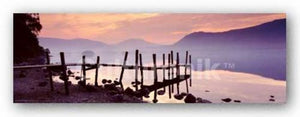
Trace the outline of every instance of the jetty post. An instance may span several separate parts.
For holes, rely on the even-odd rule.
[[[163,82],[165,82],[165,54],[163,52],[163,68],[162,66],[163,72]],[[165,93],[165,86],[163,89]]]
[[[171,52],[171,65],[173,66],[174,65],[173,52],[172,50]],[[171,71],[171,79],[175,78],[174,77],[174,68],[172,66]],[[172,83],[171,87],[172,89],[172,93],[174,93],[174,85]]]
[[[184,69],[185,67],[184,78],[188,77],[187,76],[187,71],[188,57],[188,51],[186,51],[186,57],[185,61],[185,65]],[[186,80],[186,89],[187,93],[189,93],[188,84],[188,80]]]
[[[86,64],[85,60],[85,56],[82,56],[82,70],[83,74],[82,72],[83,76],[83,84],[85,87],[86,83],[86,67],[85,62]]]
[[[95,73],[95,84],[94,82],[95,86],[98,86],[98,70],[100,67],[100,58],[101,57],[97,56],[96,66],[95,64],[96,68]]]
[[[49,68],[50,67],[47,67],[48,77],[49,75],[50,87],[51,91],[54,91],[53,83],[52,72]],[[50,65],[50,60],[49,51],[46,51],[46,64],[49,65]]]
[[[153,65],[154,75],[154,86],[157,86],[158,79],[157,72],[156,58],[156,54],[153,54],[153,63],[154,67]],[[158,99],[157,101],[157,88],[155,88],[154,93],[154,97],[153,102],[156,103],[157,103]]]
[[[192,61],[191,57],[193,56],[189,55],[189,59],[190,71],[190,87],[192,87]]]
[[[135,53],[135,87],[137,92],[138,88],[138,68],[139,70],[138,66],[138,62],[139,50],[136,50]]]
[[[168,69],[169,67],[168,72],[168,80],[170,80],[170,54],[168,54]],[[169,98],[171,99],[171,85],[168,86],[169,92],[168,90],[169,94]]]
[[[68,79],[67,74],[66,72],[67,68],[65,61],[64,53],[62,52],[60,52],[61,63],[62,73],[62,78],[64,81],[65,91],[66,95],[70,95],[69,94]]]
[[[177,51],[176,64],[176,77],[179,81],[180,80],[180,72],[179,59],[179,54]],[[177,93],[178,95],[180,91],[179,90],[179,82],[177,84]]]
[[[143,67],[142,58],[142,54],[139,54],[140,64],[141,80],[141,84],[140,88],[142,89],[143,87],[144,81],[143,77],[144,79],[143,71]]]
[[[123,64],[122,66],[120,75],[119,82],[121,86],[122,90],[124,90],[122,82],[124,72],[125,66],[126,68],[126,64],[128,53],[128,51],[126,51],[125,54]]]

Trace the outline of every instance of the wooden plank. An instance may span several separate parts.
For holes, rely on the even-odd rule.
[[[66,72],[67,68],[65,64],[65,60],[64,53],[62,52],[60,52],[61,64],[62,68],[63,68],[62,72],[62,76],[64,80],[65,91],[66,95],[70,95],[69,94],[68,79],[67,74]]]

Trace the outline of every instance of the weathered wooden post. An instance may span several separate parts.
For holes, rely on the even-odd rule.
[[[69,95],[68,81],[67,72],[66,74],[67,66],[66,68],[64,53],[62,52],[60,52],[61,63],[62,73],[62,77],[64,81],[65,91],[66,95]]]
[[[95,76],[95,86],[98,86],[98,70],[100,67],[100,63],[99,65],[100,61],[100,57],[98,55],[97,57],[96,65]]]
[[[168,80],[170,80],[170,54],[168,54]],[[168,90],[169,94],[169,98],[171,99],[171,85],[168,86],[169,92]]]
[[[124,90],[122,82],[124,72],[125,66],[126,68],[126,63],[128,54],[128,50],[127,52],[126,50],[123,63],[120,76],[119,81],[119,82],[121,86],[122,90]]]
[[[53,83],[52,72],[49,68],[50,67],[47,67],[48,75],[49,75],[50,87],[51,91],[54,91]],[[47,61],[46,59],[46,64],[48,64],[49,66],[50,62],[49,51],[46,51],[46,57]]]
[[[173,67],[174,62],[173,55],[173,51],[171,51],[171,64]],[[171,70],[171,79],[175,78],[174,77],[174,69],[172,66]],[[174,91],[174,85],[172,83],[171,87],[172,89],[172,94]]]
[[[191,55],[189,55],[189,59],[190,71],[190,88],[192,85],[192,62]]]
[[[179,60],[179,54],[177,51],[176,64],[176,77],[180,82],[180,73]],[[179,82],[177,82],[177,94],[179,94]]]
[[[85,87],[86,83],[86,69],[85,60],[85,56],[82,56],[82,65],[83,79],[83,84]]]
[[[154,68],[153,66],[154,70],[154,87],[155,85],[154,97],[153,102],[156,103],[157,103],[158,99],[157,101],[157,86],[156,88],[158,79],[157,72],[156,59],[156,54],[153,54],[153,62]]]
[[[135,55],[135,84],[136,92],[138,89],[138,60],[139,52],[140,51],[136,50]]]
[[[163,82],[165,82],[165,54],[163,54],[163,68],[162,66],[163,72]],[[163,89],[165,93],[165,86]]]
[[[186,51],[186,56],[185,65],[184,69],[185,68],[184,78],[186,78],[187,77],[188,79],[187,74],[187,70],[188,58],[188,51]],[[189,93],[188,84],[188,80],[187,78],[186,81],[186,89],[187,93]]]
[[[143,75],[143,67],[142,58],[142,54],[139,54],[140,63],[141,77],[141,90],[143,87],[143,82],[144,84]]]

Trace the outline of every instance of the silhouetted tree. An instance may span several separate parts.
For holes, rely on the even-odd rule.
[[[13,35],[14,41],[13,39],[14,48],[13,46],[14,58],[14,63],[18,63],[24,61],[25,61],[29,58],[37,57],[43,53],[43,49],[39,44],[37,37],[37,36],[42,28],[42,26],[40,23],[39,14],[35,13],[31,13],[27,14],[23,13],[18,13],[13,15]]]

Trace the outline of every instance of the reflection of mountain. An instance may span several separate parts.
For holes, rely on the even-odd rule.
[[[173,45],[178,46],[182,46],[186,47],[197,46],[197,47],[201,46],[207,48],[212,48],[216,49],[217,48],[221,49],[236,48],[247,48],[245,49],[251,48],[255,49],[262,48],[270,48],[268,47],[275,48],[285,48],[286,34],[286,20],[284,19],[279,19],[281,20],[276,20],[271,22],[265,23],[260,25],[242,29],[237,29],[229,31],[223,32],[214,33],[202,32],[195,32],[187,35],[182,39],[178,42]]]
[[[85,50],[90,50],[92,49],[106,47],[107,45],[98,41],[94,41],[86,39],[74,39],[70,40],[54,38],[50,38],[40,37],[39,40],[40,45],[44,47],[45,48],[50,48],[50,50],[54,50],[52,49],[63,51],[78,50],[76,51]]]

